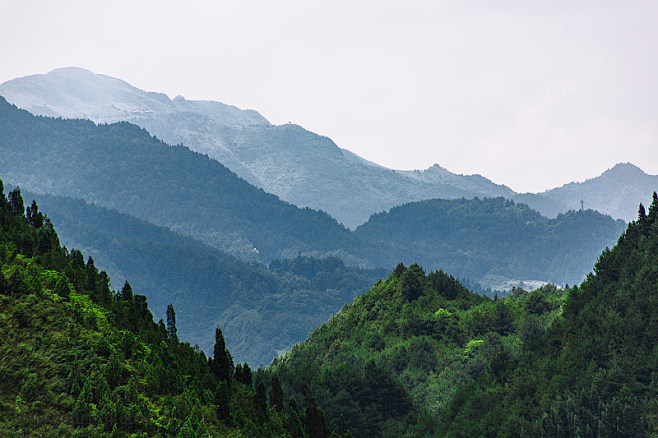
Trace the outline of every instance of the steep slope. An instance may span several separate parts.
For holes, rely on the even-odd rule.
[[[37,200],[39,207],[48,212],[63,244],[70,248],[76,248],[93,257],[96,264],[108,272],[114,286],[119,287],[128,279],[132,286],[147,296],[151,308],[162,314],[169,303],[173,304],[179,317],[178,332],[180,338],[198,345],[206,352],[211,352],[214,340],[212,336],[215,326],[222,326],[227,346],[239,362],[247,362],[253,366],[269,364],[273,357],[289,349],[346,303],[367,290],[385,271],[368,271],[346,267],[340,260],[300,258],[293,261],[274,260],[269,267],[251,262],[246,262],[166,229],[118,212],[68,198],[32,194],[23,190],[23,198]],[[312,266],[312,269],[300,269],[304,265]]]
[[[34,116],[7,103],[4,99],[0,99],[0,171],[6,181],[31,191],[79,198],[127,213],[190,236],[241,257],[267,261],[281,254],[312,250],[328,251],[343,248],[351,233],[325,213],[295,207],[248,184],[217,162],[180,146],[170,146],[150,136],[146,131],[127,123],[98,126],[87,120],[63,120]]]
[[[450,200],[437,199],[406,204],[372,216],[368,222],[358,228],[355,234],[371,244],[367,250],[374,264],[393,267],[397,262],[411,263],[418,262],[431,269],[441,269],[454,275],[466,277],[478,281],[485,287],[494,287],[500,278],[541,281],[561,284],[581,282],[602,249],[613,244],[626,225],[591,210],[561,214],[555,219],[547,219],[525,205],[499,198],[494,199]]]
[[[520,290],[502,300],[491,300],[469,292],[453,278],[441,272],[431,272],[427,276],[417,264],[406,268],[400,264],[386,281],[379,282],[315,331],[303,342],[268,368],[268,373],[280,380],[285,394],[297,397],[303,385],[308,385],[317,396],[317,402],[335,426],[343,420],[355,437],[422,437],[432,435],[442,412],[459,386],[472,381],[489,368],[494,368],[518,353],[522,343],[543,332],[559,312],[563,292],[549,285],[530,294]]]
[[[32,437],[55,436],[65,437],[204,436],[289,436],[290,417],[274,406],[268,406],[262,379],[258,374],[254,390],[250,378],[237,380],[233,376],[233,364],[218,327],[213,358],[209,357],[177,339],[175,312],[168,312],[166,328],[162,320],[156,325],[143,295],[134,294],[128,284],[119,292],[110,291],[107,273],[97,270],[91,257],[85,264],[82,252],[62,250],[52,225],[33,202],[28,208],[26,217],[22,196],[13,190],[6,199],[0,180],[0,334],[0,435],[10,437]],[[292,418],[300,423],[307,423],[306,417],[294,412]]]
[[[486,373],[475,383],[462,389],[453,402],[444,419],[442,434],[448,436],[518,436],[521,430],[527,436],[561,437],[568,436],[597,437],[631,437],[654,436],[658,433],[658,337],[658,197],[655,192],[648,215],[641,205],[638,220],[630,224],[613,249],[604,251],[595,266],[594,271],[581,285],[570,292],[561,315],[543,337],[527,347],[517,362],[508,364],[497,373]]]
[[[434,168],[423,172],[400,172],[378,166],[337,147],[329,138],[319,136],[294,125],[272,126],[261,116],[253,111],[242,111],[221,103],[188,101],[181,97],[171,100],[163,94],[142,91],[120,80],[76,68],[63,68],[44,74],[15,79],[0,85],[0,94],[14,104],[35,114],[71,118],[83,118],[105,123],[128,121],[146,129],[152,134],[170,144],[182,144],[219,161],[247,181],[296,205],[325,211],[347,226],[353,228],[366,221],[371,214],[409,201],[433,198],[452,198],[481,196],[511,196],[511,190],[478,176],[455,175],[442,169],[439,176]]]

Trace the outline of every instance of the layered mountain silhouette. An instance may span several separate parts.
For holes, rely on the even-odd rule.
[[[480,176],[457,175],[437,166],[423,171],[396,171],[375,164],[339,147],[329,138],[317,135],[293,124],[274,126],[255,111],[245,111],[217,102],[187,100],[180,96],[171,100],[164,94],[142,91],[120,80],[78,68],[62,68],[43,75],[36,75],[15,79],[0,85],[0,94],[10,102],[37,115],[88,119],[98,123],[126,121],[136,124],[169,144],[182,144],[194,151],[203,153],[223,164],[248,182],[295,205],[325,211],[348,227],[353,228],[363,223],[373,214],[407,202],[433,198],[510,197],[515,193],[506,186],[498,185]]]
[[[143,129],[125,122],[98,126],[88,120],[64,120],[35,116],[0,99],[0,143],[4,151],[0,156],[0,173],[7,182],[37,193],[46,193],[80,199],[129,214],[188,236],[243,259],[268,263],[275,258],[293,258],[300,254],[338,257],[352,265],[392,269],[398,262],[420,261],[429,269],[446,269],[453,274],[492,286],[491,276],[517,280],[533,280],[573,283],[582,280],[602,249],[613,244],[624,225],[594,211],[574,212],[550,220],[523,205],[499,198],[416,201],[376,215],[352,233],[324,212],[294,206],[250,185],[216,161],[181,146],[171,146],[152,137]],[[575,248],[581,256],[575,263],[569,259]]]
[[[570,183],[542,193],[527,195],[520,195],[513,197],[516,201],[525,203],[547,216],[551,217],[567,210],[592,209],[629,222],[637,218],[636,210],[639,203],[647,201],[646,195],[658,189],[658,175],[648,175],[638,167],[630,163],[619,163],[599,176],[580,183]]]

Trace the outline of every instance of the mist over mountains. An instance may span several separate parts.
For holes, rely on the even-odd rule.
[[[421,171],[398,171],[379,166],[337,146],[331,139],[313,133],[293,124],[274,126],[256,111],[239,109],[219,102],[187,100],[180,96],[170,100],[165,94],[142,91],[123,81],[79,68],[62,68],[43,75],[35,75],[15,79],[0,85],[0,93],[10,102],[35,114],[68,118],[84,118],[100,123],[128,121],[142,127],[168,144],[182,144],[194,151],[203,153],[223,164],[246,181],[295,205],[325,211],[352,230],[366,221],[371,215],[408,202],[436,198],[448,199],[499,196],[525,203],[548,217],[554,217],[571,209],[580,210],[580,200],[584,200],[585,206],[627,221],[634,219],[637,204],[643,200],[642,195],[658,188],[658,176],[645,175],[639,168],[609,174],[604,180],[595,179],[537,194],[518,194],[479,175],[457,175],[437,165]]]

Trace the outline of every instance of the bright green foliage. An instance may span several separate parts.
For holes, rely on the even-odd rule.
[[[271,409],[263,415],[262,402],[251,388],[236,382],[230,387],[215,376],[204,354],[175,339],[170,339],[164,326],[154,323],[144,296],[133,293],[128,283],[120,293],[109,291],[107,274],[97,271],[91,258],[85,263],[80,251],[62,249],[52,228],[34,221],[36,208],[31,208],[31,221],[0,194],[0,368],[0,436],[84,436],[105,437],[152,436],[160,437],[181,436],[242,436],[285,437],[288,416]]]
[[[440,271],[426,274],[418,264],[406,268],[400,264],[386,281],[380,281],[368,292],[345,307],[289,353],[275,361],[268,370],[272,381],[279,379],[285,395],[299,398],[307,384],[315,398],[304,397],[306,407],[317,427],[321,422],[313,407],[322,408],[335,431],[341,429],[341,417],[347,430],[355,437],[374,437],[427,436],[437,427],[440,416],[459,386],[472,381],[485,372],[501,373],[518,354],[524,342],[534,338],[525,321],[533,320],[532,328],[541,334],[556,316],[563,301],[562,291],[550,285],[530,294],[519,289],[506,298],[495,301],[469,292],[454,278]],[[528,310],[532,295],[541,295],[544,306],[533,314]]]
[[[658,436],[658,298],[658,201],[656,193],[648,214],[640,207],[637,221],[630,224],[613,249],[604,251],[590,276],[581,285],[570,290],[562,315],[556,319],[545,335],[531,329],[524,350],[517,360],[485,373],[475,382],[460,389],[444,416],[441,435],[451,436],[629,437]],[[532,318],[548,305],[543,298],[533,293],[524,305]]]
[[[286,350],[307,336],[310,330],[323,323],[344,304],[364,292],[388,271],[381,269],[363,269],[347,266],[339,259],[300,256],[290,260],[274,260],[267,266],[241,260],[189,238],[130,216],[72,199],[31,193],[56,224],[60,238],[73,246],[94,249],[95,265],[110,268],[115,287],[120,288],[127,277],[133,289],[144,292],[148,297],[149,307],[159,314],[164,313],[169,304],[173,304],[177,315],[194,315],[194,318],[179,318],[176,322],[177,336],[196,344],[208,354],[212,356],[215,326],[220,325],[230,351],[238,361],[267,365],[278,352]]]

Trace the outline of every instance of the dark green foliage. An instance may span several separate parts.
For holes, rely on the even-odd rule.
[[[425,274],[422,268],[417,264],[412,264],[409,268],[405,270],[401,277],[401,290],[403,295],[409,300],[415,300],[423,293],[425,286],[424,284],[425,280]]]
[[[630,437],[653,436],[658,432],[658,387],[655,380],[658,373],[658,319],[656,311],[658,306],[658,202],[656,195],[647,215],[640,207],[638,221],[630,224],[613,249],[603,251],[591,274],[581,285],[570,290],[562,314],[545,333],[531,333],[519,358],[511,361],[505,356],[498,357],[476,383],[460,390],[444,416],[441,433],[450,436],[474,436],[478,435],[517,436],[521,430],[528,436],[559,437]],[[525,304],[526,311],[532,316],[552,305],[538,292],[533,292]]]
[[[546,286],[539,291],[547,304],[540,313],[530,313],[527,309],[531,294],[518,290],[508,297],[494,301],[468,291],[454,278],[440,271],[433,271],[426,275],[421,267],[415,264],[407,268],[399,264],[386,281],[380,281],[369,291],[344,308],[289,353],[275,361],[269,369],[272,391],[277,377],[286,396],[303,396],[308,413],[304,424],[313,419],[314,427],[321,428],[321,415],[313,410],[322,408],[335,429],[347,430],[356,437],[371,437],[428,436],[436,429],[441,413],[451,400],[456,388],[477,378],[483,373],[504,374],[519,353],[524,338],[531,339],[533,330],[544,331],[558,312],[563,299],[562,292],[553,286]],[[534,327],[526,327],[523,322],[531,316]],[[339,428],[342,419],[345,428]]]
[[[22,216],[25,212],[24,207],[24,202],[21,193],[20,188],[16,187],[15,189],[8,193],[8,199],[9,203],[14,213]]]
[[[283,411],[283,393],[278,376],[274,375],[272,377],[270,395],[270,404],[276,411],[281,412]]]
[[[133,300],[133,291],[131,286],[128,281],[125,281],[125,282],[120,293],[120,299],[124,300],[129,302]]]
[[[268,412],[267,403],[266,388],[263,379],[263,377],[259,374],[256,379],[255,386],[254,404],[254,408],[257,417],[257,421],[261,424],[267,419]]]
[[[251,369],[247,363],[245,362],[242,369],[242,376],[240,382],[244,384],[245,386],[250,387],[252,386],[252,373]]]
[[[166,315],[167,317],[167,332],[169,340],[173,340],[177,339],[177,335],[176,320],[175,311],[173,305],[170,303],[167,307]]]
[[[290,260],[273,260],[268,267],[243,261],[161,227],[155,226],[130,216],[67,198],[29,194],[36,197],[41,208],[45,208],[56,223],[62,240],[73,246],[94,249],[94,261],[97,266],[110,267],[114,285],[121,287],[127,278],[133,288],[145,292],[151,308],[164,309],[171,303],[175,307],[177,315],[194,315],[194,318],[178,318],[176,335],[197,344],[208,354],[212,354],[214,329],[219,321],[229,349],[236,359],[255,365],[269,363],[278,351],[286,350],[307,336],[309,331],[323,322],[344,304],[365,291],[377,280],[386,275],[385,269],[367,270],[347,266],[339,259],[300,256]],[[103,287],[110,290],[106,280]]]
[[[316,405],[314,396],[309,388],[303,385],[302,390],[306,407],[304,417],[304,427],[306,435],[310,437],[324,438],[328,438],[331,431],[330,430],[327,424],[327,420],[323,412]]]
[[[449,200],[437,199],[415,202],[392,208],[389,212],[374,214],[369,221],[357,228],[355,234],[368,244],[358,255],[376,265],[391,267],[400,262],[421,264],[427,268],[441,269],[459,277],[465,277],[479,281],[487,276],[502,276],[514,279],[539,279],[559,283],[582,281],[596,259],[602,248],[613,243],[626,225],[621,221],[616,221],[591,210],[565,213],[552,220],[544,217],[524,204],[517,204],[504,198],[476,199]]]
[[[236,382],[232,387],[216,378],[204,354],[185,343],[169,339],[166,327],[154,323],[144,295],[133,294],[128,283],[123,291],[131,290],[131,299],[124,293],[113,294],[108,289],[109,278],[106,273],[97,271],[92,257],[85,264],[81,251],[60,249],[54,230],[41,226],[14,209],[2,194],[0,201],[0,337],[0,436],[92,436],[96,437],[161,436],[288,436],[284,428],[288,418],[274,410],[263,415],[261,404],[255,405],[256,395],[252,389]],[[232,418],[249,418],[252,426],[232,423]],[[46,251],[40,250],[39,239],[46,238],[52,243]],[[230,362],[230,353],[224,352]]]
[[[211,368],[215,376],[220,382],[224,382],[230,385],[232,373],[232,365],[230,359],[230,357],[225,345],[225,341],[221,329],[216,326],[215,337],[215,341],[213,358],[211,364]]]

